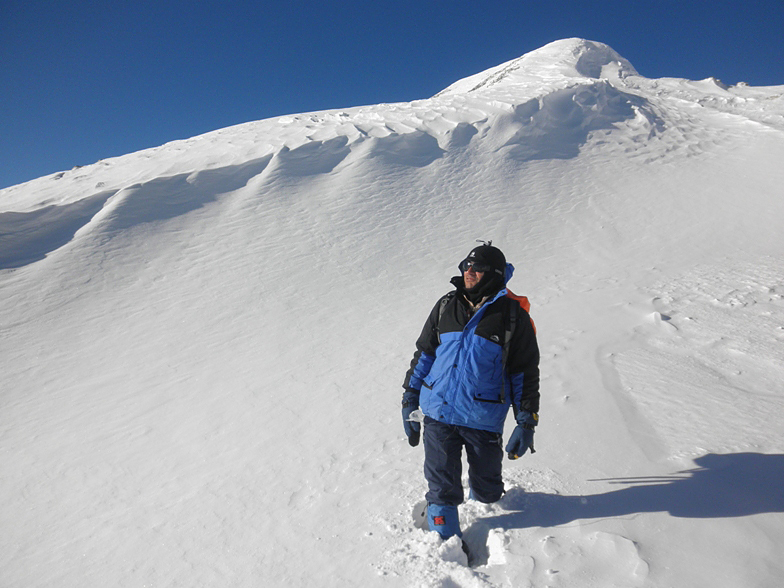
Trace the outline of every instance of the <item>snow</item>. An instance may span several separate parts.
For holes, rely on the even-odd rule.
[[[453,85],[432,99],[293,115],[241,125],[38,179],[0,191],[0,351],[3,360],[0,393],[0,586],[343,586],[774,587],[784,576],[779,550],[784,540],[784,412],[784,263],[781,258],[784,211],[784,87],[725,87],[714,80],[646,79],[606,44],[568,38]],[[421,447],[411,449],[403,436],[399,405],[402,379],[425,317],[475,239],[493,239],[517,269],[510,288],[530,298],[542,353],[542,406],[536,453],[503,465],[508,492],[497,505],[461,505],[464,534],[478,561],[468,568],[459,547],[413,526],[411,508],[424,496]]]

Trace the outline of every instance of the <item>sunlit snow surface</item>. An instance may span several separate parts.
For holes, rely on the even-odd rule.
[[[0,572],[2,587],[183,586],[300,586],[773,587],[784,577],[780,550],[784,540],[784,235],[784,87],[725,87],[718,80],[646,79],[608,46],[570,38],[459,82],[432,99],[293,115],[241,125],[43,178],[0,191]],[[458,548],[412,526],[411,508],[424,494],[421,447],[411,449],[403,437],[399,406],[402,380],[424,319],[477,238],[493,240],[517,268],[510,288],[530,298],[542,355],[542,407],[536,454],[505,464],[506,496],[495,506],[469,502],[460,509],[466,538],[478,561],[468,568]]]

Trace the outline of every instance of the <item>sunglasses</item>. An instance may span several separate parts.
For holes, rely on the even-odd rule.
[[[477,273],[484,273],[492,270],[491,266],[487,264],[482,264],[467,260],[465,260],[460,264],[459,269],[464,273],[470,269]]]

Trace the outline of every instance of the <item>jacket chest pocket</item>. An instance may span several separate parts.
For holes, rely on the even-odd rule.
[[[502,402],[503,392],[502,388],[503,384],[502,348],[499,344],[480,337],[474,337],[472,348],[466,363],[466,379],[472,390],[474,399],[484,402]]]

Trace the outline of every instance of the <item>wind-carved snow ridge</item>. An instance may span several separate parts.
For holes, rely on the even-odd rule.
[[[403,104],[389,104],[288,116],[235,127],[37,180],[29,184],[39,196],[38,203],[24,202],[24,210],[13,206],[18,186],[3,191],[0,203],[7,211],[0,221],[5,246],[0,259],[1,267],[19,267],[41,258],[71,241],[80,228],[100,222],[103,230],[123,230],[140,223],[173,218],[194,211],[216,198],[216,190],[231,192],[248,184],[256,176],[255,186],[337,173],[361,158],[386,166],[424,168],[443,158],[456,156],[476,143],[517,162],[575,158],[593,131],[610,131],[627,122],[639,144],[655,135],[665,127],[646,99],[618,88],[608,79],[599,79],[605,67],[613,66],[614,79],[635,73],[633,66],[604,44],[571,38],[551,44],[504,65],[458,82],[432,99]],[[204,160],[193,155],[227,141],[221,159]],[[137,181],[123,186],[116,178],[132,177]],[[34,232],[28,231],[26,218],[37,224]],[[97,215],[94,202],[105,207]],[[84,184],[93,178],[92,190]]]
[[[59,206],[51,205],[29,212],[8,212],[0,213],[0,269],[6,269],[20,267],[45,258],[47,254],[70,242],[78,230],[89,222],[94,216],[115,193],[111,191],[93,195],[74,202]]]
[[[233,191],[247,184],[250,178],[257,176],[266,168],[272,157],[268,156],[244,164],[157,178],[116,191],[103,192],[63,205],[51,205],[29,212],[0,212],[0,269],[20,267],[44,258],[48,254],[69,243],[78,236],[97,231],[109,235],[147,223],[169,220],[195,210],[216,199],[220,194]]]
[[[517,161],[575,157],[593,132],[610,131],[625,125],[634,143],[627,148],[651,151],[644,143],[665,131],[662,100],[652,104],[649,98],[663,96],[662,85],[639,76],[632,65],[607,45],[580,39],[559,40],[500,66],[457,82],[430,99],[404,104],[386,104],[281,117],[238,126],[58,174],[32,182],[30,187],[40,196],[39,202],[18,202],[24,192],[17,186],[1,191],[0,207],[9,212],[26,212],[79,199],[95,198],[111,189],[116,192],[131,187],[106,178],[133,177],[133,184],[145,184],[159,178],[188,177],[194,170],[242,166],[272,156],[271,177],[313,176],[341,171],[341,163],[352,161],[351,152],[392,165],[425,167],[476,142],[485,140],[492,150],[501,150]],[[720,102],[713,91],[700,86],[676,86],[676,98],[688,97],[705,105]],[[774,122],[783,116],[770,107],[776,95],[767,95],[765,120]],[[196,154],[207,153],[211,145],[225,144],[218,159],[211,153],[209,161]],[[668,150],[678,150],[684,130],[676,127]],[[742,100],[747,103],[754,90],[744,88]],[[94,186],[85,186],[88,177],[95,181]],[[200,206],[199,195],[193,207]]]
[[[581,85],[556,91],[537,99],[532,99],[513,107],[513,118],[521,125],[506,142],[503,147],[509,147],[508,155],[516,160],[523,161],[538,159],[563,159],[576,157],[592,131],[613,129],[616,125],[637,118],[645,128],[644,133],[649,140],[664,125],[643,100],[634,95],[622,92],[604,80],[595,84]]]

